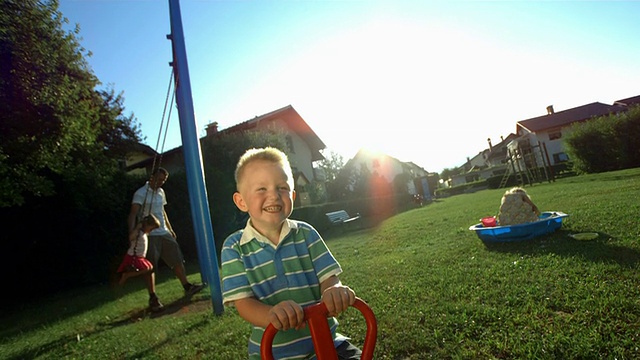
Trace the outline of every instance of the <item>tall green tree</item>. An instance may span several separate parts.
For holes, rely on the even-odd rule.
[[[324,159],[318,162],[317,165],[324,175],[324,180],[320,181],[314,180],[306,186],[305,190],[309,193],[313,203],[317,204],[325,202],[331,198],[331,191],[340,193],[340,188],[344,188],[343,184],[339,184],[339,175],[345,164],[344,157],[338,153],[330,150],[327,154],[323,152]],[[338,198],[341,196],[337,195],[333,198]]]
[[[67,21],[58,10],[58,1],[0,0],[0,215],[6,234],[31,234],[8,242],[6,252],[12,254],[6,267],[21,269],[21,277],[8,277],[5,285],[24,295],[34,295],[105,280],[110,272],[112,258],[120,256],[126,245],[126,225],[124,220],[130,202],[131,186],[118,165],[131,144],[141,139],[135,118],[124,114],[124,99],[111,89],[97,90],[100,83],[85,60],[91,54],[79,44],[79,25],[69,32],[62,28]]]
[[[109,91],[96,91],[100,83],[90,68],[86,59],[91,54],[79,44],[79,25],[72,31],[63,31],[63,26],[67,21],[58,10],[58,1],[14,0],[1,0],[0,21],[0,206],[23,205],[26,196],[50,196],[55,192],[51,174],[61,175],[80,164],[87,168],[112,163],[109,152],[116,156],[121,155],[127,141],[139,139],[139,132],[132,117],[123,117],[123,99]]]
[[[319,168],[324,172],[325,176],[327,182],[334,181],[338,176],[345,164],[344,157],[338,153],[331,151],[327,154],[324,154],[324,160],[319,161],[318,164]]]

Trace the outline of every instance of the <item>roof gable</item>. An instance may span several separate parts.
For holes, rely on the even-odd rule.
[[[307,143],[312,153],[313,161],[325,159],[319,152],[327,147],[318,136],[290,104],[284,107],[256,117],[220,131],[220,133],[231,133],[256,129],[261,124],[268,122],[274,122],[281,119],[288,127]]]
[[[217,134],[225,134],[256,129],[260,123],[268,122],[283,121],[291,131],[296,133],[309,147],[311,155],[311,161],[323,160],[324,158],[320,151],[327,147],[317,135],[291,105],[290,105],[256,117],[220,131],[217,130],[218,122],[213,122],[206,127],[207,135],[198,139],[201,141],[209,136],[214,136]],[[179,156],[183,150],[183,145],[179,146],[159,154],[160,157],[168,157]],[[146,166],[154,160],[154,155],[150,157],[131,165],[130,168],[137,168]]]
[[[412,162],[403,162],[396,158],[384,153],[360,149],[353,158],[347,161],[343,169],[350,169],[354,168],[359,164],[365,164],[371,173],[377,172],[381,171],[383,176],[394,176],[398,174],[391,170],[395,167],[401,169],[402,172],[412,174],[415,176],[429,175],[428,171]]]
[[[596,117],[618,112],[624,109],[617,105],[609,105],[598,102],[592,103],[558,112],[553,113],[517,122],[517,128],[521,127],[535,133],[544,130],[557,127],[565,126],[578,121],[583,121],[593,117]]]
[[[503,159],[506,153],[507,144],[517,137],[517,134],[511,133],[500,142],[492,146],[486,161],[491,161],[495,159]]]

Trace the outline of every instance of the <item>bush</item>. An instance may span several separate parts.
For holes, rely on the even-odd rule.
[[[636,167],[640,166],[640,144],[637,140],[640,136],[640,106],[636,106],[627,111],[619,114],[612,114],[573,125],[567,135],[564,141],[567,152],[573,163],[573,169],[578,173],[596,173]]]
[[[501,183],[504,176],[504,174],[499,175],[493,176],[487,179],[486,178],[486,183],[489,189],[495,189],[499,188]],[[520,185],[520,183],[516,174],[511,173],[513,174],[510,174],[508,179],[504,187],[511,187],[515,186]]]
[[[457,195],[465,193],[474,192],[474,191],[487,188],[489,184],[488,184],[487,180],[481,180],[452,187],[448,188],[440,188],[435,191],[436,197],[449,197],[447,196]]]

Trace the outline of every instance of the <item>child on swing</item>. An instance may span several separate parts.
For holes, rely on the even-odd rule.
[[[148,234],[153,230],[160,226],[159,220],[154,215],[150,214],[141,219],[141,220],[129,234],[129,247],[117,272],[122,274],[119,283],[120,286],[124,285],[127,280],[132,277],[144,275],[149,293],[149,305],[151,310],[155,312],[160,310],[164,307],[160,302],[155,293],[155,275],[152,263],[145,258],[148,247]]]

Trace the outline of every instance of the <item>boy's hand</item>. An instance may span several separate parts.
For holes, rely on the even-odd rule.
[[[355,292],[347,286],[336,285],[326,289],[322,295],[322,300],[327,308],[330,316],[335,316],[340,313],[344,311],[355,302]]]
[[[300,305],[293,301],[289,300],[285,300],[272,307],[269,311],[268,316],[269,322],[274,325],[275,328],[279,330],[288,330],[294,328],[298,330],[305,326],[304,317],[304,311]]]

